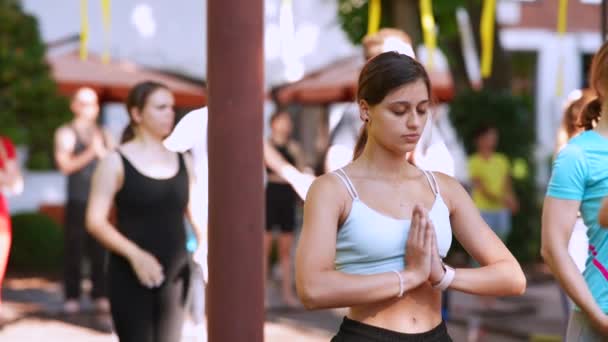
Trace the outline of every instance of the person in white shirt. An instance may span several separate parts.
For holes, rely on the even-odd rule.
[[[192,273],[191,290],[190,316],[195,326],[197,341],[202,342],[207,341],[207,334],[205,324],[205,289],[208,282],[208,270],[207,257],[208,245],[207,241],[208,211],[208,169],[207,134],[208,109],[204,107],[190,112],[179,121],[169,136],[165,139],[164,144],[167,149],[177,152],[183,152],[190,151],[193,161],[195,182],[191,192],[192,213],[193,219],[202,229],[204,239],[195,242],[202,248],[196,248],[197,252],[193,256],[195,266]]]

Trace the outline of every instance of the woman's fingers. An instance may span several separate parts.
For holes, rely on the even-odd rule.
[[[412,213],[412,217],[410,227],[408,239],[409,239],[410,243],[414,244],[418,243],[419,238],[420,218],[419,212],[415,206]]]

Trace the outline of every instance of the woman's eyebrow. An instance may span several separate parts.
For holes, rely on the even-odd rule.
[[[393,101],[395,102],[391,102],[387,105],[405,105],[403,106],[411,105],[412,103],[408,101]],[[418,102],[417,105],[424,104],[429,102],[429,99],[425,99],[425,100]]]

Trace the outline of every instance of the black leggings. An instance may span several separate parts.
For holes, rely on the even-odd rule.
[[[130,265],[122,258],[112,255],[109,267],[109,297],[111,305],[111,313],[116,333],[119,338],[120,342],[167,342],[180,341],[183,325],[183,321],[190,278],[190,269],[187,263],[177,269],[172,275],[167,274],[164,282],[159,288],[149,289],[141,285]]]
[[[332,338],[331,342],[453,342],[448,334],[445,322],[440,323],[438,326],[427,332],[410,334],[396,332],[391,330],[380,328],[357,321],[349,319],[345,317],[340,327],[338,334]]]
[[[80,296],[82,272],[81,271],[81,263],[84,255],[88,256],[91,264],[90,273],[92,285],[92,290],[91,297],[95,299],[106,296],[105,262],[107,253],[101,245],[86,231],[85,222],[86,202],[72,200],[67,202],[65,214],[64,249],[64,279],[65,295],[66,299],[78,299]]]

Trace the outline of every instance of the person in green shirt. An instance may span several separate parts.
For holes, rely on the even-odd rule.
[[[490,125],[482,125],[477,129],[475,134],[476,152],[470,157],[468,162],[469,172],[472,182],[472,197],[482,216],[486,222],[502,240],[506,241],[511,229],[511,214],[519,210],[519,204],[512,188],[510,173],[510,164],[508,159],[504,154],[496,152],[496,148],[499,138],[497,129]]]

